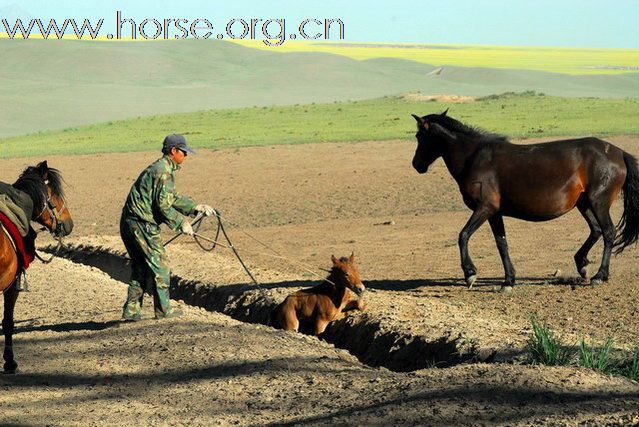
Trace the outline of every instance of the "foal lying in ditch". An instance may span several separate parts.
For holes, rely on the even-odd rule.
[[[361,298],[365,288],[361,281],[359,271],[354,262],[354,255],[338,259],[332,256],[333,266],[327,279],[319,285],[312,288],[301,290],[291,294],[277,307],[274,313],[274,326],[287,330],[299,331],[300,322],[310,323],[314,334],[319,335],[323,333],[330,322],[340,319],[346,316],[345,312],[352,310],[364,310],[364,304]]]

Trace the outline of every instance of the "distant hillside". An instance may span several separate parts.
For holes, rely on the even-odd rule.
[[[418,62],[395,59],[375,59],[360,61],[341,56],[315,52],[281,53],[276,50],[257,50],[231,43],[210,41],[100,42],[17,40],[0,39],[0,137],[162,113],[174,113],[210,109],[367,99],[386,95],[418,90],[425,94],[456,94],[476,96],[513,91],[533,90],[559,96],[618,97],[639,97],[639,73],[608,75],[573,76],[531,71],[452,67],[437,68]]]

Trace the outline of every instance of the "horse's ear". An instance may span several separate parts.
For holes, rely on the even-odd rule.
[[[431,130],[434,134],[439,135],[441,135],[446,137],[449,139],[454,140],[458,139],[456,135],[437,123],[433,123],[431,126]]]
[[[354,252],[352,252],[349,258],[349,263],[353,264],[352,263],[354,262],[355,258],[354,256]]]
[[[429,125],[428,124],[423,118],[416,115],[415,114],[411,114],[413,118],[417,121],[418,125],[425,128],[426,129],[428,129]]]
[[[40,175],[46,180],[48,177],[48,170],[49,170],[47,161],[45,160],[38,164],[36,167]]]
[[[331,259],[333,263],[333,265],[337,265],[339,260],[333,255],[331,255]]]
[[[449,108],[447,108],[444,112],[440,114],[442,117],[446,117],[449,110]]]

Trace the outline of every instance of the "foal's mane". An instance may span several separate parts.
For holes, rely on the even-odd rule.
[[[341,271],[343,271],[343,269],[339,267],[335,266],[333,266],[330,271],[329,277],[337,274]],[[343,263],[347,263],[349,262],[349,258],[347,257],[342,257],[338,259]]]
[[[508,142],[508,138],[502,134],[492,133],[480,128],[467,125],[446,115],[432,115],[428,117],[428,121],[432,123],[436,123],[443,127],[449,131],[463,135],[469,138],[476,139],[486,142],[490,142],[503,143]]]
[[[42,178],[39,171],[38,166],[28,166],[22,173],[13,185],[13,187],[26,193],[31,197],[34,203],[34,213],[40,207],[44,206],[48,197],[48,191],[47,186]],[[59,171],[53,168],[48,168],[47,176],[52,192],[53,196],[64,198],[64,194],[63,185],[64,181]]]

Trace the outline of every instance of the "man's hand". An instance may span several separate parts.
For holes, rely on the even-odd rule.
[[[215,209],[208,205],[204,204],[200,204],[195,207],[195,211],[203,213],[207,217],[215,213],[216,213]]]
[[[185,219],[182,224],[180,230],[183,234],[190,236],[192,236],[194,235],[194,231],[190,222]]]

